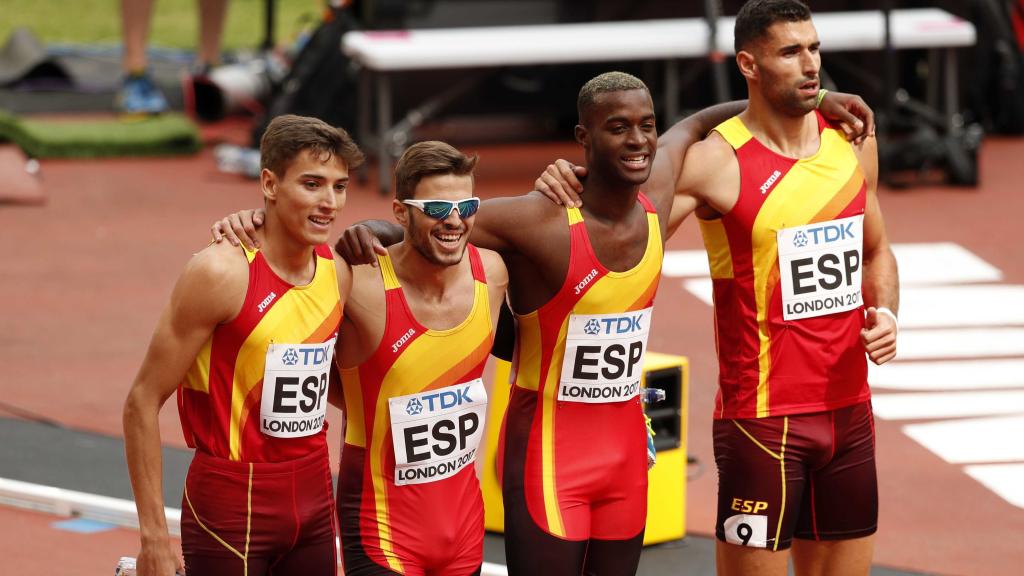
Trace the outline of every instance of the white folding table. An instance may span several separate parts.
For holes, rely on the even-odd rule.
[[[709,55],[710,31],[704,18],[690,18],[613,22],[411,30],[353,31],[343,36],[342,50],[363,69],[360,84],[359,138],[366,144],[372,141],[378,159],[381,191],[390,189],[392,159],[407,142],[411,129],[469,88],[470,84],[460,84],[427,98],[396,125],[392,120],[391,75],[416,70],[478,68],[595,62],[658,60],[665,61],[665,94],[679,94],[678,60]],[[956,48],[973,45],[977,39],[974,25],[939,8],[893,10],[891,20],[892,45],[896,49],[922,49],[941,50],[945,61],[945,111],[949,117],[958,112]],[[885,40],[884,19],[882,11],[822,12],[813,15],[823,51],[855,51],[883,49]],[[722,17],[717,24],[717,53],[732,56],[734,17]],[[663,103],[664,117],[673,122],[677,115],[677,98],[667,97]],[[370,135],[370,97],[377,98],[376,131]]]

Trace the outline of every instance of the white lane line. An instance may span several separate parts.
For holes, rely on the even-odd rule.
[[[901,289],[900,328],[935,328],[959,326],[989,326],[1024,325],[1024,285],[982,285],[972,286],[913,288]]]
[[[929,391],[1010,388],[1024,388],[1024,359],[993,359],[989,360],[971,360],[912,362],[890,362],[880,366],[869,363],[869,380],[873,388]]]
[[[704,250],[672,250],[670,251],[665,251],[662,270],[662,275],[669,277],[710,277],[710,270],[707,256]]]
[[[900,420],[975,416],[1024,413],[1024,389],[1010,391],[892,393],[872,395],[872,403],[874,412],[877,417],[888,420]]]
[[[952,284],[979,282],[997,282],[1003,279],[1001,271],[960,245],[952,242],[918,243],[893,244],[892,249],[899,265],[900,282],[902,286],[921,285]]]
[[[991,328],[967,328],[924,330],[903,329],[898,333],[897,358],[903,360],[915,360],[926,359],[1019,356],[1024,356],[1024,328],[1000,327]]]
[[[1024,415],[969,419],[907,425],[902,428],[906,434],[947,462],[952,464],[973,463],[1019,462],[1024,460]]]
[[[704,279],[696,279],[684,280],[683,285],[684,289],[692,294],[709,306],[713,306],[713,283],[709,277]]]
[[[1024,509],[1024,463],[1012,464],[973,465],[965,467],[965,472],[1010,503]]]

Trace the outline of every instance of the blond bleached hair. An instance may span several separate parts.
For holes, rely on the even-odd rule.
[[[598,75],[585,83],[578,94],[577,105],[579,120],[581,124],[586,112],[595,102],[599,94],[643,89],[649,93],[649,89],[643,81],[633,75],[619,71],[613,71]]]

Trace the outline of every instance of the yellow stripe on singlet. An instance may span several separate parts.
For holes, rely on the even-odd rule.
[[[832,129],[822,131],[819,150],[815,155],[797,162],[777,183],[765,200],[754,221],[751,234],[754,291],[760,347],[759,356],[759,379],[757,389],[757,417],[770,416],[769,395],[769,376],[771,368],[771,337],[768,327],[768,306],[779,279],[776,235],[779,230],[808,224],[830,203],[841,190],[836,188],[837,181],[845,185],[860,168],[849,144]],[[827,171],[821,170],[822,164],[832,169]]]
[[[301,343],[305,341],[312,332],[319,328],[323,318],[328,316],[340,305],[336,271],[331,260],[317,257],[317,265],[313,280],[306,286],[292,288],[280,295],[249,334],[236,355],[232,389],[229,446],[231,460],[240,460],[242,448],[241,443],[241,429],[248,416],[249,407],[246,402],[251,392],[263,379],[267,349],[265,342]],[[302,319],[312,319],[303,323]]]
[[[437,359],[437,338],[443,338],[445,349],[462,351],[467,356],[479,351],[482,341],[490,339],[491,327],[487,285],[475,280],[473,305],[465,320],[456,327],[446,330],[429,330],[416,336],[408,343],[382,378],[375,408],[373,429],[368,449],[380,548],[391,569],[404,574],[403,564],[394,551],[388,500],[388,488],[384,472],[384,455],[390,424],[389,398],[413,394],[429,389],[457,384],[449,371],[462,358]],[[389,255],[377,256],[386,288],[400,288],[399,283]],[[481,362],[488,353],[482,352]]]

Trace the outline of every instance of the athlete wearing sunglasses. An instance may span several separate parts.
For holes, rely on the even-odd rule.
[[[459,215],[461,219],[466,219],[474,215],[480,207],[480,198],[476,197],[472,197],[467,199],[455,201],[451,200],[435,199],[421,200],[411,199],[407,199],[400,201],[404,204],[416,207],[426,215],[437,220],[446,220],[454,209]]]

